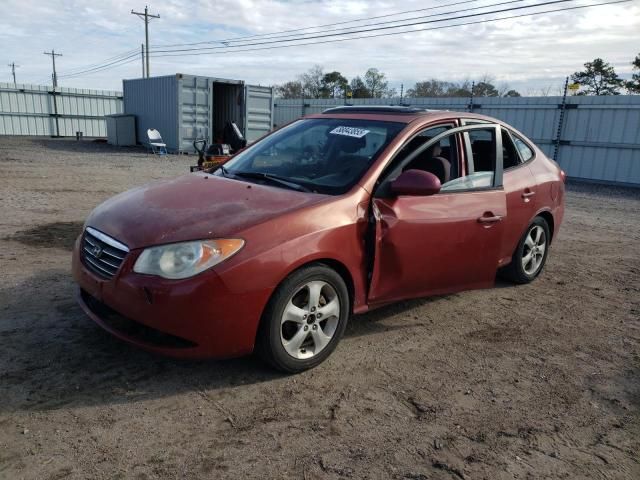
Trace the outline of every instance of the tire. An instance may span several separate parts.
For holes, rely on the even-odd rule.
[[[536,217],[529,226],[520,240],[512,257],[511,263],[502,270],[503,276],[517,284],[524,284],[532,282],[541,272],[545,264],[549,251],[550,231],[546,220],[541,217]],[[542,237],[536,237],[539,233]],[[542,252],[540,247],[544,247]],[[533,245],[534,249],[531,254]]]
[[[296,373],[315,367],[326,359],[336,347],[345,330],[349,318],[350,306],[349,294],[345,282],[337,272],[323,264],[314,264],[294,272],[281,283],[274,293],[267,306],[262,318],[256,341],[256,351],[261,358],[275,368],[288,373]]]

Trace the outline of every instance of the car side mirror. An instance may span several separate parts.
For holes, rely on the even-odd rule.
[[[396,195],[423,196],[427,196],[437,194],[441,188],[441,183],[438,177],[432,173],[421,170],[410,169],[404,172],[391,182],[390,187],[391,192]]]

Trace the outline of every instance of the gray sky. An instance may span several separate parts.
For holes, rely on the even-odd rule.
[[[584,62],[600,57],[611,63],[623,78],[631,74],[631,61],[640,51],[640,0],[625,3],[454,28],[426,31],[419,30],[452,23],[448,22],[412,27],[416,31],[397,35],[317,45],[226,54],[219,50],[206,55],[151,58],[151,75],[183,73],[242,79],[250,83],[268,85],[284,82],[318,63],[328,70],[338,70],[350,78],[374,66],[385,72],[392,86],[410,88],[416,81],[434,78],[445,80],[473,79],[488,74],[526,94],[552,85],[554,94],[566,75],[580,69]],[[14,61],[21,66],[16,70],[18,83],[50,83],[51,59],[42,52],[53,48],[64,55],[56,59],[61,86],[121,90],[121,79],[141,76],[139,55],[131,63],[88,75],[69,77],[63,75],[102,63],[106,59],[140,48],[144,38],[144,22],[128,12],[144,10],[144,3],[120,0],[74,1],[1,0],[0,5],[0,41],[3,72],[0,81],[11,82],[9,63]],[[162,16],[150,24],[151,45],[198,42],[274,32],[431,7],[442,8],[340,26],[354,26],[368,23],[411,18],[498,3],[502,0],[481,0],[450,7],[442,7],[461,0],[346,0],[268,0],[217,0],[203,1],[169,0],[149,4],[151,12]],[[607,0],[579,0],[536,8],[544,10],[597,3]],[[485,11],[543,2],[548,0],[525,0]],[[495,17],[526,13],[522,10],[491,15]],[[215,43],[198,47],[222,47]]]

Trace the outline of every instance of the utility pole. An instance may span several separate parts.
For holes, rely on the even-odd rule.
[[[12,62],[12,63],[8,65],[12,69],[12,73],[14,86],[17,86],[15,72],[15,68],[20,66],[15,64],[15,62]]]
[[[62,54],[57,53],[56,54],[53,48],[51,52],[42,52],[46,55],[50,55],[52,59],[53,71],[52,76],[54,90],[57,86],[57,78],[55,62],[55,57],[58,56],[62,56]]]
[[[142,78],[146,77],[145,76],[145,53],[144,44],[141,44],[141,51],[142,69]]]
[[[132,11],[130,13],[136,15],[140,18],[144,20],[145,24],[145,34],[146,56],[146,75],[147,79],[150,75],[149,58],[149,37],[148,26],[151,18],[160,18],[160,15],[153,15],[148,12],[148,8],[149,7],[145,6],[144,13]]]

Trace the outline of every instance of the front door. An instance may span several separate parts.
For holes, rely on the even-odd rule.
[[[499,127],[491,124],[458,127],[441,134],[418,149],[389,172],[374,197],[372,208],[375,225],[374,254],[368,302],[375,305],[408,298],[449,293],[461,290],[491,286],[495,279],[504,232],[504,222],[507,212],[505,195],[502,186],[502,151]],[[450,157],[444,159],[451,167],[439,193],[431,196],[393,196],[385,187],[404,170],[414,167],[436,172],[430,165],[431,160],[441,162],[447,144]],[[453,159],[455,151],[460,153]]]

